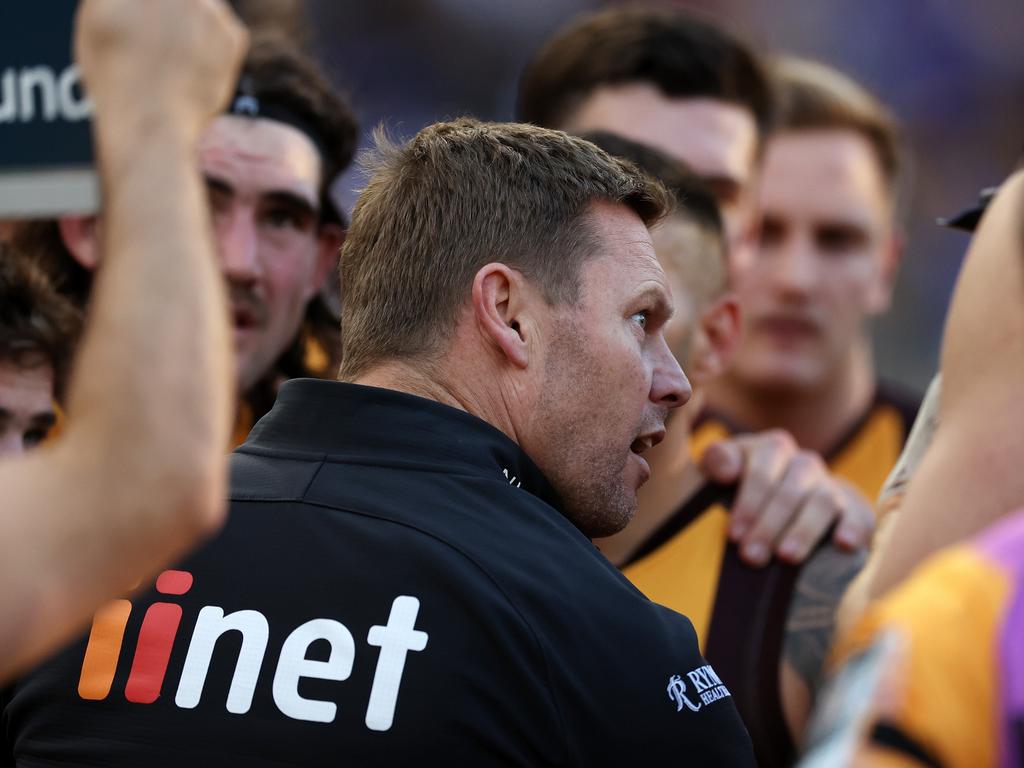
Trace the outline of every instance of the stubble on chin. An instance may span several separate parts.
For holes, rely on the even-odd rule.
[[[545,381],[535,415],[536,433],[545,435],[544,453],[547,466],[540,467],[560,497],[566,517],[589,538],[604,537],[622,530],[635,515],[637,508],[636,492],[626,483],[625,474],[629,457],[628,446],[620,445],[608,434],[608,413],[615,408],[614,400],[580,406],[579,392],[589,383],[603,381],[602,360],[589,353],[586,338],[575,324],[568,323],[553,343],[545,367]]]

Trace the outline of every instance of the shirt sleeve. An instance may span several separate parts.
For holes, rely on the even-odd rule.
[[[839,642],[833,654],[833,667],[865,652],[883,632],[897,637],[901,648],[884,684],[890,687],[866,733],[871,751],[895,747],[872,736],[880,732],[897,733],[948,768],[971,768],[995,764],[998,739],[998,634],[1011,590],[1011,582],[1005,573],[967,546],[943,552],[924,564],[908,581],[870,607],[858,625]]]

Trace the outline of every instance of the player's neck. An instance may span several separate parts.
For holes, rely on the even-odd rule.
[[[828,454],[868,409],[875,393],[876,382],[870,342],[865,338],[851,349],[846,359],[829,381],[817,389],[783,390],[764,388],[742,380],[733,374],[726,374],[709,388],[708,399],[710,407],[730,420],[752,431],[780,428],[790,432],[802,448]]]
[[[705,481],[690,456],[691,421],[688,414],[678,413],[666,424],[666,437],[661,443],[643,454],[651,467],[651,479],[638,491],[638,512],[624,530],[610,537],[595,540],[596,545],[612,564],[619,566],[627,560],[653,532],[657,530]]]

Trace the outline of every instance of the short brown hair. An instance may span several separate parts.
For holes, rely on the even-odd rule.
[[[870,145],[878,161],[883,178],[895,203],[903,196],[905,155],[897,121],[881,102],[862,86],[840,71],[814,61],[793,57],[779,57],[774,64],[778,104],[776,128],[781,131],[819,130],[826,129],[849,130],[862,136]]]
[[[644,7],[616,8],[589,15],[569,25],[546,43],[527,67],[520,82],[518,116],[521,120],[551,127],[562,127],[582,100],[597,86],[641,82],[656,85],[667,97],[712,98],[746,107],[754,116],[762,140],[772,124],[773,100],[770,79],[757,55],[741,41],[713,23],[676,10]]]
[[[398,358],[422,358],[436,353],[453,328],[457,312],[466,300],[476,271],[493,260],[517,269],[536,284],[550,304],[571,303],[578,299],[580,266],[594,251],[593,235],[585,212],[591,201],[604,200],[627,205],[649,226],[671,207],[671,198],[662,185],[588,142],[560,132],[522,124],[494,124],[466,118],[426,127],[404,146],[393,145],[378,132],[377,158],[368,163],[372,178],[358,200],[341,258],[342,312],[342,377],[350,379],[381,361]]]
[[[6,244],[0,244],[0,361],[12,363],[19,368],[31,368],[48,364],[53,371],[55,399],[62,397],[80,327],[80,314],[69,301],[55,290],[45,272],[27,257],[14,251]]]

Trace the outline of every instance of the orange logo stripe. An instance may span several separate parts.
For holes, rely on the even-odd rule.
[[[111,688],[120,655],[123,637],[132,606],[131,601],[120,599],[111,602],[100,608],[95,615],[84,658],[78,689],[78,693],[84,700],[101,700],[106,698]]]

